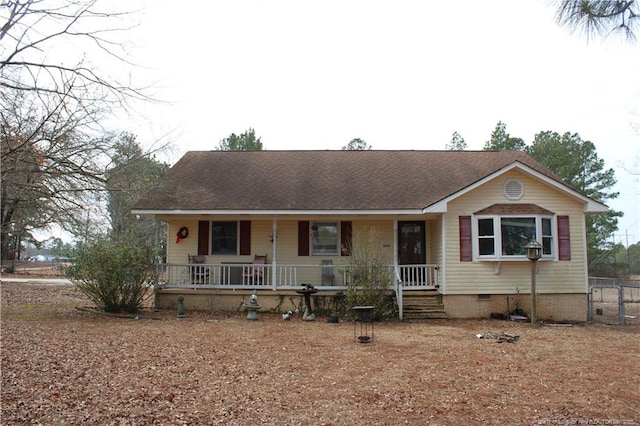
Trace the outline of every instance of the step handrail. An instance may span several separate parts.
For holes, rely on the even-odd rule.
[[[395,278],[394,287],[396,295],[396,298],[398,306],[398,310],[399,320],[403,320],[403,284],[401,279],[398,265],[396,263],[395,268]]]

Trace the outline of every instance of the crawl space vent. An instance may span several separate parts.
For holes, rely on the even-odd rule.
[[[504,186],[504,193],[506,197],[510,200],[519,200],[523,195],[524,190],[522,183],[517,180],[513,179],[506,182]]]

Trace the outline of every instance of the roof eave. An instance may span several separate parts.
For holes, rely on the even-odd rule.
[[[410,215],[423,214],[423,209],[405,209],[383,210],[359,210],[355,209],[343,210],[239,210],[199,210],[177,209],[134,209],[131,214],[144,215],[211,215],[255,215],[259,216],[276,215],[301,216],[320,215]]]

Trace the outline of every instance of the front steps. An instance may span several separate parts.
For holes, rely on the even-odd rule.
[[[447,319],[448,317],[445,311],[441,296],[437,291],[405,291],[403,294],[403,319],[409,320],[418,319]],[[396,301],[396,310],[397,308],[397,299]]]

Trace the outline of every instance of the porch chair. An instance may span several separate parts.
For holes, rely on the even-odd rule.
[[[257,253],[254,257],[254,260],[264,259],[264,262],[266,265],[267,261],[267,254],[263,255],[258,255]]]
[[[335,274],[332,260],[321,260],[322,270],[322,274],[321,285],[324,285],[327,280],[331,286],[335,286]]]
[[[206,257],[203,255],[188,255],[190,265],[198,265],[196,266],[190,266],[190,272],[191,278],[193,283],[204,284],[209,282],[210,273],[210,269],[204,265],[206,261]]]
[[[243,282],[251,284],[263,284],[265,266],[267,259],[267,255],[255,255],[252,265],[246,268],[243,274]]]

